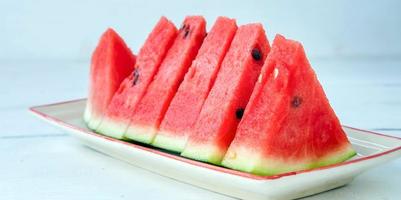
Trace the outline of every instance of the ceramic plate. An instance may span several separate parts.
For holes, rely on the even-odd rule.
[[[188,159],[173,153],[142,144],[125,142],[95,133],[86,128],[82,118],[86,100],[81,99],[71,101],[33,107],[30,109],[35,115],[75,136],[88,146],[111,156],[162,175],[216,192],[243,199],[294,199],[314,194],[328,190],[347,184],[360,173],[374,166],[396,158],[401,155],[401,139],[394,137],[344,126],[344,129],[358,154],[351,160],[338,164],[315,169],[289,173],[273,176],[258,176]]]

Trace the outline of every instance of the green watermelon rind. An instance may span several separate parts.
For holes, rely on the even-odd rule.
[[[310,167],[315,168],[326,166],[343,162],[351,158],[357,154],[355,150],[350,147],[352,146],[350,146],[342,153],[334,154],[338,156],[332,156],[326,157],[315,163]]]
[[[89,101],[88,99],[85,109],[84,114],[84,121],[87,125],[88,124],[91,118],[92,112],[91,114],[92,110],[92,107],[90,102]]]
[[[307,162],[295,164],[291,164],[280,162],[276,159],[252,158],[250,151],[244,151],[239,155],[233,156],[236,158],[231,158],[227,155],[222,161],[221,165],[228,168],[253,174],[263,176],[269,176],[276,175],[284,173],[297,171],[306,170],[322,167],[339,163],[343,162],[351,158],[357,154],[350,146],[344,149],[346,150],[339,151],[323,158],[318,161],[312,162]],[[270,163],[270,166],[276,166],[274,167],[267,167],[268,165],[263,163]]]
[[[118,139],[126,139],[124,136],[124,134],[127,128],[127,123],[124,123],[120,121],[116,121],[111,119],[107,117],[104,117],[102,121],[98,127],[96,128],[96,132],[100,133],[104,135],[112,137]]]
[[[97,116],[93,111],[91,103],[90,104],[88,100],[88,102],[85,108],[84,115],[84,121],[89,129],[94,130],[96,130],[99,125],[101,121],[101,117]]]
[[[184,150],[187,140],[187,138],[185,137],[172,137],[168,135],[174,135],[164,131],[159,131],[151,144],[153,146],[175,152],[180,153]]]
[[[222,152],[221,149],[217,148],[216,146],[210,145],[199,145],[197,146],[191,145],[191,148],[184,148],[183,153],[182,151],[181,156],[186,157],[191,159],[209,163],[217,165],[221,165],[220,164],[224,156],[225,152]]]
[[[124,134],[124,137],[128,139],[132,140],[146,144],[151,144],[155,136],[157,131],[158,130],[151,126],[139,125],[133,125],[131,124],[128,128]]]
[[[87,123],[88,127],[93,130],[96,130],[100,124],[102,120],[103,119],[99,116],[97,116],[92,113],[89,123]]]

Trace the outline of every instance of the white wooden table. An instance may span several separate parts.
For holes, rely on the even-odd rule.
[[[26,111],[30,106],[86,97],[88,63],[54,62],[1,62],[0,67],[0,126],[2,130],[0,134],[0,199],[62,199],[210,199],[231,199],[231,198],[163,177],[114,159],[86,147],[70,136],[34,118]],[[313,64],[332,104],[343,124],[359,128],[371,130],[401,137],[401,60],[317,60],[311,59]],[[401,199],[401,158],[364,173],[347,186],[310,197],[305,199],[379,199],[396,200]]]

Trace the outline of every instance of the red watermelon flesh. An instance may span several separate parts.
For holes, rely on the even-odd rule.
[[[307,59],[302,45],[298,42],[286,39],[278,34],[275,39],[270,53],[263,68],[261,75],[246,109],[243,118],[238,127],[236,135],[222,163],[226,167],[261,175],[273,175],[287,172],[314,168],[344,161],[353,156],[355,152],[342,129],[338,119],[333,111],[317,78]]]
[[[135,107],[143,96],[159,67],[168,50],[171,46],[177,34],[177,30],[174,24],[164,17],[162,17],[149,35],[139,52],[135,67],[130,76],[126,78],[120,86],[109,105],[101,123],[97,130],[97,132],[116,138],[121,139],[129,124],[130,118]]]
[[[135,63],[135,57],[122,39],[113,29],[109,28],[102,36],[92,56],[91,62],[89,95],[87,100],[87,104],[84,115],[84,119],[90,129],[94,129],[99,125],[101,118],[113,96],[120,84],[133,70]]]
[[[236,20],[223,17],[219,17],[203,42],[196,57],[191,66],[173,99],[163,119],[158,132],[152,144],[153,145],[162,148],[178,152],[181,152],[186,143],[188,133],[192,130],[193,123],[195,123],[204,102],[213,84],[222,61],[229,47],[237,29]]]
[[[263,64],[270,47],[263,28],[261,24],[247,24],[239,27],[228,51],[224,59],[214,84],[202,108],[201,112],[187,143],[181,155],[187,157],[216,164],[219,164],[234,136],[236,127],[240,119],[245,108]]]
[[[144,143],[151,143],[157,131],[161,121],[172,99],[184,77],[185,74],[190,66],[198,51],[206,34],[205,27],[206,23],[203,17],[199,16],[190,16],[185,19],[177,37],[162,63],[158,72],[149,87],[146,93],[139,103],[132,116],[131,119],[130,125],[125,134],[125,137],[137,141]]]

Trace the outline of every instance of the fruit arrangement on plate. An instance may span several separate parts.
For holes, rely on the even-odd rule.
[[[127,141],[135,141],[178,153],[185,157],[237,170],[259,175],[274,175],[289,172],[315,168],[343,162],[356,154],[341,126],[307,58],[302,44],[279,35],[275,36],[271,47],[261,23],[254,23],[237,26],[236,21],[225,17],[218,17],[211,29],[206,33],[206,20],[201,16],[187,16],[178,30],[168,18],[162,17],[150,33],[137,55],[133,54],[120,36],[113,29],[108,29],[102,36],[92,56],[89,93],[84,119],[89,128],[101,134]]]

